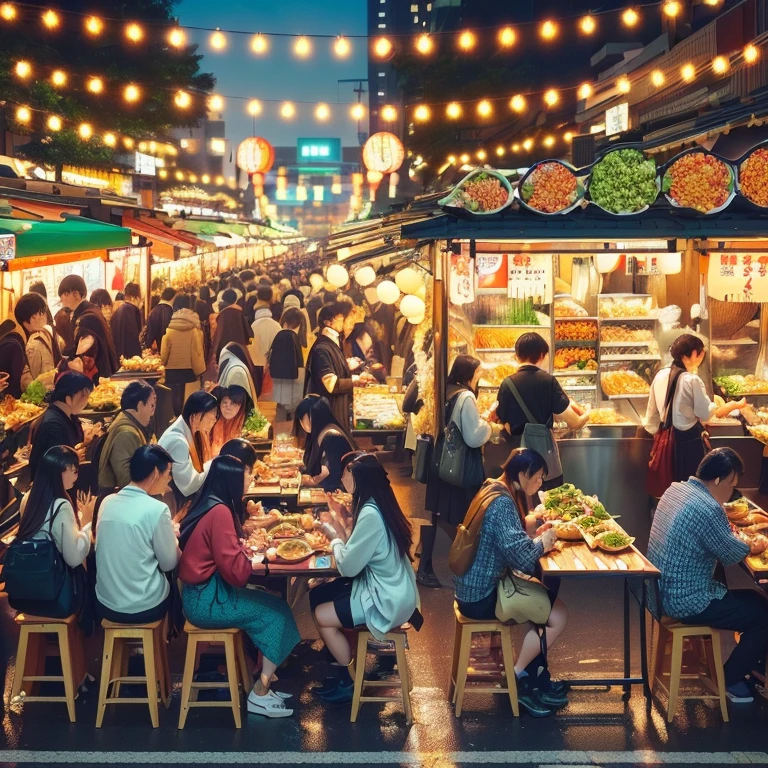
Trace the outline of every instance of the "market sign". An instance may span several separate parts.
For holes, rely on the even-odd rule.
[[[475,296],[471,260],[467,249],[467,253],[451,254],[450,275],[450,300],[452,304],[459,306],[472,303]]]
[[[523,253],[524,254],[509,254],[508,259],[509,270],[508,285],[508,297],[512,299],[533,298],[537,304],[550,304],[553,300],[553,264],[551,255]]]
[[[722,301],[763,303],[768,301],[768,254],[732,253],[711,253],[709,257],[707,292],[710,297]]]
[[[629,106],[627,101],[614,107],[607,109],[605,115],[605,131],[607,137],[622,132],[627,131],[629,127]]]
[[[154,156],[139,152],[135,152],[135,170],[138,174],[143,175],[156,176],[156,159]]]
[[[476,285],[478,293],[507,293],[509,272],[507,267],[508,259],[507,254],[491,253],[476,253],[475,263]]]
[[[309,160],[333,163],[341,162],[342,158],[341,139],[335,138],[328,139],[320,138],[315,139],[311,138],[299,138],[297,141],[297,155],[299,162]]]
[[[15,245],[15,234],[0,234],[0,271],[7,269],[8,262],[12,261],[15,257],[16,248]]]

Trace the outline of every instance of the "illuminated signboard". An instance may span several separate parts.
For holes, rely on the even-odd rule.
[[[341,162],[342,156],[341,139],[325,139],[299,138],[297,144],[297,157],[299,162],[306,161],[337,163]]]

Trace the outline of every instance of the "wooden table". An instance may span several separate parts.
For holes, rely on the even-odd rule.
[[[540,559],[543,577],[575,579],[598,578],[623,579],[623,629],[624,633],[623,662],[623,677],[614,678],[576,679],[566,681],[573,686],[622,686],[625,696],[629,696],[632,685],[643,685],[645,696],[650,700],[651,694],[649,681],[647,648],[646,615],[648,581],[653,580],[658,603],[658,588],[659,570],[633,546],[620,553],[607,553],[600,550],[593,550],[584,542],[560,542],[561,549],[552,550]],[[633,677],[631,673],[630,592],[634,594],[639,604],[641,672],[640,677]],[[632,584],[636,590],[629,589]]]
[[[285,598],[291,608],[295,607],[301,597],[308,591],[307,582],[309,578],[335,578],[340,576],[332,554],[328,554],[330,561],[330,568],[319,568],[315,566],[318,555],[312,555],[308,560],[296,565],[288,565],[273,563],[266,561],[254,567],[253,574],[259,577],[281,577],[286,579]]]

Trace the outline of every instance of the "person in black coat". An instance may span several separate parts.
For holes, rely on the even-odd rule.
[[[0,372],[8,374],[7,386],[0,398],[8,394],[18,399],[31,381],[32,377],[27,359],[25,342],[17,330],[16,324],[11,319],[3,321],[0,325]]]
[[[304,318],[300,310],[295,308],[288,308],[283,314],[281,321],[282,330],[277,333],[268,352],[268,362],[270,375],[273,381],[273,396],[279,407],[284,408],[287,418],[291,417],[302,398],[304,383],[304,358],[299,334]]]
[[[165,288],[162,293],[159,302],[151,311],[147,321],[147,332],[144,344],[144,349],[156,349],[157,353],[160,351],[163,338],[166,332],[174,311],[172,304],[176,291],[172,288]]]
[[[141,351],[140,335],[144,324],[142,312],[140,308],[141,297],[139,284],[129,283],[124,287],[125,302],[114,311],[111,321],[111,328],[118,360],[122,357],[129,358],[135,356],[141,356]]]

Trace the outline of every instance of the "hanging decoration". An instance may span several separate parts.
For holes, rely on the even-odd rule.
[[[237,149],[236,158],[236,163],[239,168],[250,174],[259,173],[267,173],[273,166],[275,157],[274,148],[266,139],[259,137],[252,137],[241,142]]]
[[[387,132],[378,132],[369,137],[363,148],[363,161],[366,168],[370,171],[375,171],[384,174],[391,173],[398,170],[402,165],[405,155],[403,144],[394,134]]]

